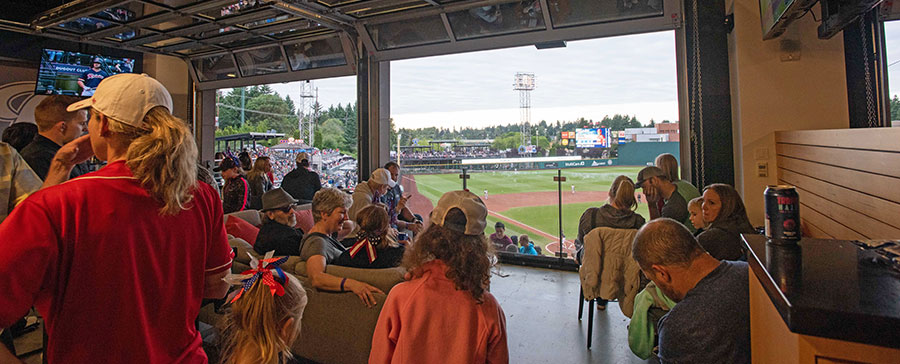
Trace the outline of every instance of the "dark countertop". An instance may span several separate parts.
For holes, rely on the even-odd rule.
[[[760,282],[791,332],[801,334],[894,348],[900,348],[900,273],[889,266],[875,253],[861,248],[849,241],[804,238],[795,246],[784,246],[768,244],[765,235],[743,235],[744,249],[748,249],[748,261],[752,271]]]

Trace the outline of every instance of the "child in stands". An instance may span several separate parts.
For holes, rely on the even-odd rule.
[[[527,234],[521,234],[519,237],[519,244],[522,246],[518,249],[520,253],[530,255],[538,255],[537,251],[534,246],[533,242],[531,242]]]
[[[230,274],[224,279],[233,285],[238,285],[242,287],[231,300],[232,305],[229,312],[224,317],[220,340],[221,356],[221,363],[236,364],[272,364],[285,363],[292,359],[290,348],[300,333],[302,315],[307,303],[307,296],[298,279],[284,272],[278,266],[286,261],[288,257],[272,258],[274,251],[270,251],[262,260],[251,259],[251,267],[256,267],[242,274]]]
[[[355,222],[359,228],[354,244],[337,259],[334,264],[343,266],[359,268],[387,268],[399,266],[405,250],[405,245],[403,245],[388,234],[390,226],[390,217],[384,204],[379,203],[365,207],[357,213]]]
[[[695,229],[697,230],[694,236],[697,236],[705,230],[708,224],[703,217],[702,209],[703,197],[697,197],[688,202],[688,210],[690,214],[690,220]]]

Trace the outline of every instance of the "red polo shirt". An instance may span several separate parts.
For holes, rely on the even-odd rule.
[[[100,170],[51,188],[38,191],[14,209],[13,213],[0,225],[0,327],[8,327],[34,305],[44,317],[49,339],[44,349],[50,363],[118,363],[135,362],[158,363],[206,363],[207,359],[201,347],[201,337],[195,327],[207,275],[230,269],[232,254],[225,234],[222,209],[215,189],[201,182],[188,209],[174,216],[159,215],[160,204],[153,200],[134,177],[124,161],[116,161]]]

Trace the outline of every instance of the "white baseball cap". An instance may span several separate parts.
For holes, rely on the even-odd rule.
[[[389,171],[383,168],[377,168],[371,175],[370,180],[376,183],[383,185],[387,185],[392,189],[397,183],[392,179]]]
[[[436,206],[431,213],[431,222],[447,229],[452,230],[468,235],[483,235],[486,227],[486,219],[488,212],[486,206],[479,197],[468,191],[459,190],[448,192],[441,196]],[[448,218],[449,213],[454,209],[458,209],[462,214],[454,214],[454,217]]]
[[[102,80],[91,97],[72,104],[67,107],[68,112],[92,107],[108,117],[135,127],[142,127],[144,117],[153,107],[164,106],[171,114],[172,108],[172,100],[171,96],[164,86],[158,81],[146,74],[123,73],[108,77]]]

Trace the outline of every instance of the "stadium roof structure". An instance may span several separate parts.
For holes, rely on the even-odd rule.
[[[285,143],[281,143],[277,145],[271,147],[268,149],[277,150],[302,150],[313,149],[305,143],[293,143],[287,142]]]
[[[235,134],[224,136],[217,137],[214,139],[218,142],[223,141],[247,141],[266,140],[278,138],[282,138],[286,135],[283,133],[264,133],[253,132],[249,133]]]
[[[25,2],[9,2],[11,7],[0,14],[0,29],[126,50],[180,57],[188,62],[190,75],[202,90],[355,75],[360,59],[366,58],[377,62],[530,45],[540,48],[563,47],[567,41],[676,29],[681,26],[682,3],[678,0],[662,0],[651,5],[623,6],[619,0],[36,0]]]

